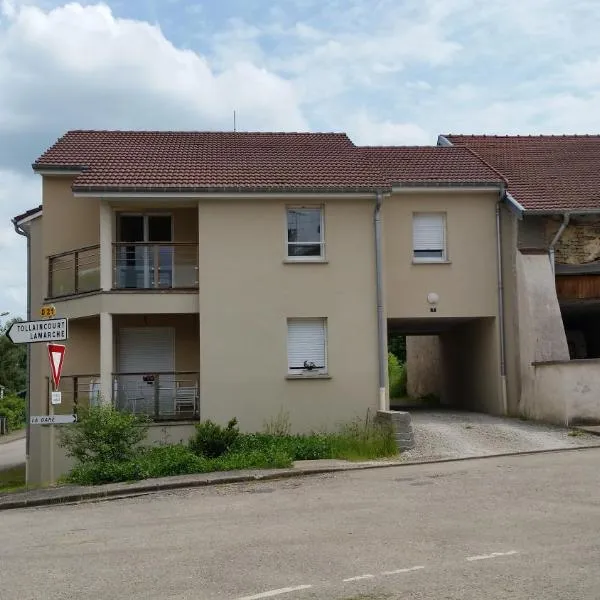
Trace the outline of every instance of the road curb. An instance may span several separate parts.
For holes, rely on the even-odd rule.
[[[10,432],[1,436],[0,437],[0,445],[6,444],[20,440],[25,438],[26,434],[25,430],[19,430],[14,432]]]
[[[124,483],[122,487],[105,490],[93,489],[82,491],[67,491],[63,494],[44,498],[16,498],[3,501],[0,495],[0,511],[21,508],[29,508],[134,497],[164,491],[205,487],[238,483],[247,483],[282,479],[357,471],[430,464],[437,464],[509,457],[591,450],[600,448],[600,443],[591,445],[567,448],[558,448],[500,453],[477,456],[435,459],[419,459],[400,462],[385,462],[326,467],[269,471],[255,474],[229,475],[215,479],[211,478],[194,480],[150,482],[151,480],[137,484]]]

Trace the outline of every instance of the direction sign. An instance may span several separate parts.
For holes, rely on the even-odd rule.
[[[62,424],[77,423],[77,415],[71,414],[67,414],[65,415],[56,415],[34,416],[30,416],[30,425],[43,425]]]
[[[14,322],[5,335],[15,344],[27,343],[48,342],[66,340],[68,336],[68,320],[64,318],[22,322]]]
[[[55,390],[59,387],[66,347],[64,345],[56,344],[48,344],[48,353],[52,378]]]

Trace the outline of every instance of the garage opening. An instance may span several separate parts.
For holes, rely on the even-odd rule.
[[[427,409],[443,407],[498,414],[502,413],[499,379],[498,345],[494,318],[438,318],[434,319],[388,319],[388,335],[390,394],[390,406],[394,409],[401,410],[422,408]]]

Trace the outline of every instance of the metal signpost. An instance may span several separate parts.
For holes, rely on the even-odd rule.
[[[30,431],[30,425],[50,425],[50,472],[51,480],[54,480],[54,462],[55,424],[77,423],[77,415],[54,415],[54,406],[62,403],[61,393],[58,389],[65,355],[66,346],[54,342],[66,340],[68,336],[68,320],[64,318],[56,318],[56,308],[52,305],[42,306],[40,312],[42,320],[14,322],[5,335],[15,344],[47,343],[52,385],[50,392],[50,401],[48,405],[48,415],[31,416],[31,398],[28,397],[27,447],[29,447]]]

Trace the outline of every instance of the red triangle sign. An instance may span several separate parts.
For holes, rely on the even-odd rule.
[[[51,372],[54,389],[58,389],[60,381],[62,369],[64,361],[66,346],[58,344],[48,344],[48,352]]]

